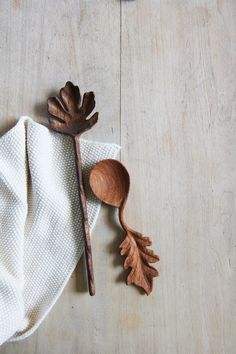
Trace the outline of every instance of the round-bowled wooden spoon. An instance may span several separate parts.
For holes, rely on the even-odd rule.
[[[142,234],[131,229],[126,223],[124,219],[124,209],[128,196],[130,185],[130,177],[128,172],[124,166],[119,161],[112,159],[99,161],[93,168],[90,174],[89,181],[91,188],[98,199],[111,206],[119,208],[119,218],[121,225],[125,232],[125,238],[120,246],[121,252],[120,250],[121,255],[126,255],[127,257],[124,263],[124,268],[126,269],[130,267],[131,271],[127,278],[127,285],[134,284],[144,289],[147,295],[151,293],[153,286],[153,278],[159,275],[159,272],[148,263],[155,263],[159,261],[159,257],[151,250],[146,247],[152,244],[151,238],[142,236]]]

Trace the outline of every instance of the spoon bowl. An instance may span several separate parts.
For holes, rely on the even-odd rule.
[[[115,207],[120,208],[127,198],[129,192],[130,182],[130,178],[128,172],[124,166],[118,161],[113,159],[106,159],[108,160],[103,160],[96,164],[92,170],[90,175],[89,182],[92,189],[97,198],[107,204]]]

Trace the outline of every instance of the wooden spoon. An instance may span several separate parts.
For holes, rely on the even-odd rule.
[[[130,177],[128,172],[124,166],[119,161],[111,159],[107,159],[97,163],[91,171],[89,181],[91,187],[96,197],[105,203],[112,206],[119,208],[119,218],[121,225],[125,232],[125,240],[120,244],[121,255],[126,255],[127,257],[124,263],[124,268],[126,269],[130,267],[131,271],[127,278],[127,285],[134,284],[144,289],[147,295],[151,293],[153,286],[153,277],[159,276],[159,272],[153,267],[148,264],[159,262],[159,257],[151,250],[146,247],[153,243],[149,237],[145,237],[141,234],[129,228],[124,219],[124,209],[128,196],[130,185]]]
[[[48,100],[48,111],[51,116],[49,119],[49,126],[51,129],[63,134],[69,135],[73,139],[75,154],[75,159],[78,184],[78,190],[80,197],[80,201],[82,214],[84,235],[85,253],[87,272],[89,292],[91,296],[95,295],[95,287],[93,266],[91,242],[90,239],[89,226],[87,210],[87,203],[83,181],[81,156],[80,147],[80,138],[81,134],[90,129],[98,121],[98,112],[94,113],[90,118],[88,118],[92,112],[95,106],[95,98],[93,92],[88,92],[83,95],[83,100],[81,97],[79,87],[74,85],[72,82],[68,81],[64,87],[59,91],[59,97],[50,97]]]

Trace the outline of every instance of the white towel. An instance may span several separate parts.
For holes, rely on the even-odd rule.
[[[13,341],[23,339],[33,333],[46,316],[60,295],[83,252],[83,236],[75,167],[72,138],[51,131],[27,117],[21,117],[16,126],[0,138],[0,344],[8,340]],[[96,162],[102,159],[115,157],[120,147],[114,144],[108,144],[81,140],[82,164],[86,183],[89,171]],[[92,229],[98,215],[100,204],[89,189],[87,182],[88,213],[90,228]]]

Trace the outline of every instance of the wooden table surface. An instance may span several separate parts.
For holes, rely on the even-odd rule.
[[[159,266],[162,275],[155,281],[153,293],[148,297],[132,286],[128,287],[124,284],[123,258],[119,256],[118,246],[123,236],[116,222],[116,212],[104,206],[92,235],[97,295],[91,298],[87,292],[82,259],[59,300],[38,330],[30,337],[22,342],[3,345],[0,349],[0,354],[188,354],[234,354],[236,345],[235,310],[236,224],[236,105],[236,0],[145,0],[127,1],[109,0],[45,1],[1,0],[0,5],[0,124],[1,134],[11,127],[20,114],[30,115],[38,122],[46,119],[46,98],[54,93],[69,79],[81,86],[82,90],[95,90],[100,122],[86,137],[101,141],[122,144],[121,160],[130,171],[132,183],[126,218],[131,226],[154,238],[154,250],[162,257]]]

